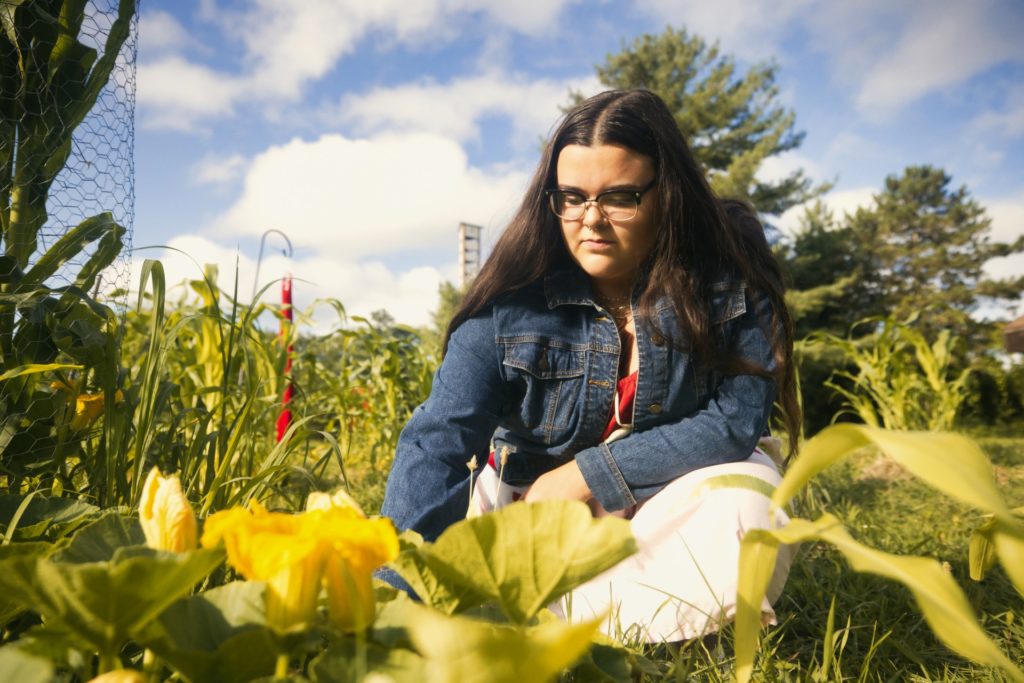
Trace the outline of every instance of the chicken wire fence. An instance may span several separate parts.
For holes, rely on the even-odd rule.
[[[0,257],[0,345],[0,464],[9,484],[46,469],[46,461],[57,458],[83,427],[82,401],[117,379],[98,376],[112,356],[111,327],[102,307],[121,315],[126,309],[134,215],[134,119],[138,25],[135,0],[0,0],[0,223],[2,242]]]
[[[45,193],[45,220],[39,228],[33,245],[25,231],[15,237],[20,244],[10,244],[5,224],[5,252],[34,247],[28,262],[35,263],[55,242],[87,218],[108,211],[125,230],[125,247],[117,259],[97,278],[98,292],[109,292],[128,284],[130,243],[134,217],[134,171],[133,158],[137,19],[133,11],[124,37],[107,77],[90,107],[86,87],[103,78],[100,61],[105,55],[110,32],[124,3],[113,0],[91,0],[83,2],[0,0],[0,12],[3,16],[3,87],[0,99],[4,130],[0,140],[0,159],[5,165],[1,192],[9,210],[20,179],[41,187],[23,189],[26,195]],[[52,287],[70,284],[92,251],[87,248],[64,263],[46,282]],[[68,15],[76,4],[82,7],[78,33],[71,39]],[[62,57],[53,56],[63,37],[78,43],[66,48]],[[47,50],[46,34],[56,34],[55,48]],[[65,164],[58,164],[63,145],[70,146]],[[78,123],[76,107],[88,109]]]

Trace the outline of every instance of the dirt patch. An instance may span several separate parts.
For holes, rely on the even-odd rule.
[[[894,461],[879,454],[875,459],[862,467],[856,481],[874,480],[890,482],[912,479],[913,477],[906,469]]]
[[[993,466],[995,478],[997,486],[1001,488],[1006,488],[1013,481],[1019,482],[1024,480],[1024,466],[1016,466],[1010,467],[995,465]]]

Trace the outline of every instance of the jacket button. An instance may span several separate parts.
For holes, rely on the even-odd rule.
[[[665,345],[665,338],[659,334],[654,333],[651,338],[652,343],[656,346],[661,347]]]
[[[653,414],[660,414],[662,411],[662,405],[657,403],[653,403],[648,407],[648,411]]]

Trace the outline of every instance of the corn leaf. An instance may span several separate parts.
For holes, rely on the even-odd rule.
[[[996,520],[990,517],[980,526],[973,531],[969,544],[969,574],[971,579],[975,581],[981,581],[994,564],[997,558],[996,550],[993,537],[996,524]]]
[[[31,374],[50,372],[56,370],[81,370],[83,366],[75,364],[48,363],[44,364],[28,364],[17,367],[0,374],[0,381],[4,381]]]
[[[737,676],[738,681],[748,681],[750,677],[762,622],[762,603],[775,568],[780,543],[777,537],[768,530],[754,529],[747,531],[741,542],[739,562],[740,569],[737,579],[737,603],[734,625],[734,630]]]
[[[1012,523],[1013,517],[995,484],[992,467],[988,459],[974,441],[958,434],[946,433],[889,431],[863,425],[841,424],[827,428],[808,441],[798,456],[791,464],[773,496],[773,505],[783,506],[813,477],[834,463],[863,447],[873,445],[927,484],[953,498]]]
[[[978,623],[971,607],[958,585],[936,560],[913,556],[899,556],[871,548],[854,540],[834,516],[827,514],[813,522],[795,518],[783,529],[750,531],[741,542],[740,571],[740,591],[748,591],[738,601],[743,611],[738,609],[736,620],[737,680],[744,683],[751,679],[756,641],[757,623],[751,623],[754,617],[752,607],[760,605],[764,595],[760,578],[765,568],[754,560],[763,551],[759,546],[775,543],[795,543],[812,540],[821,540],[831,543],[844,555],[855,571],[873,573],[897,581],[910,589],[927,623],[936,636],[953,651],[973,661],[1001,669],[1014,681],[1024,682],[1024,675],[988,637]]]
[[[969,563],[970,577],[976,581],[981,581],[998,558],[1003,565],[1011,581],[1019,593],[1024,594],[1024,522],[1011,525],[990,517],[973,531],[969,545]],[[1012,510],[1014,515],[1024,516],[1024,506]]]

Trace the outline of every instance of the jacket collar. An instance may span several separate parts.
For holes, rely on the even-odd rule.
[[[550,272],[544,278],[544,292],[548,308],[552,309],[560,305],[596,305],[589,280],[583,271],[578,268],[569,268]]]

